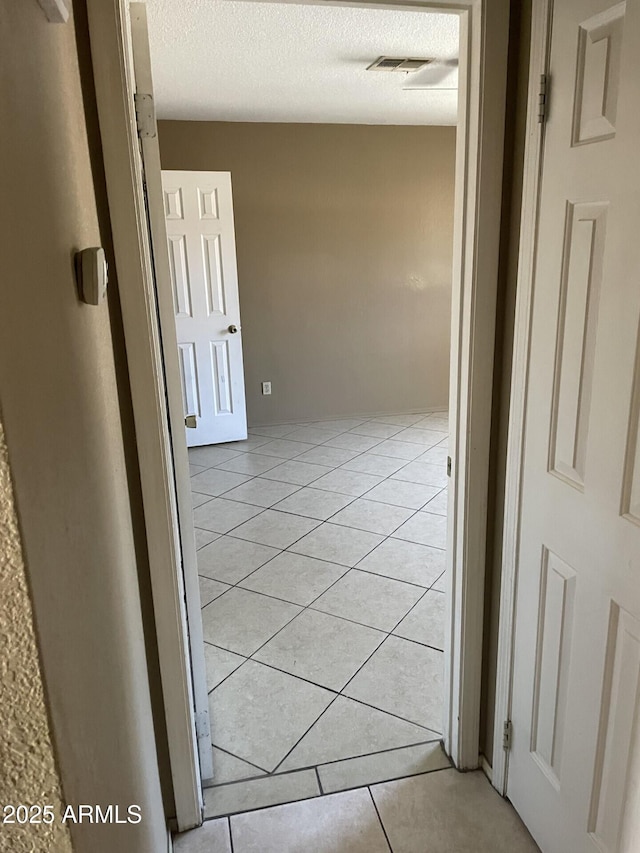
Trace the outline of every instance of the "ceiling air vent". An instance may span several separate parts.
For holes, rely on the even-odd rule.
[[[392,71],[391,72],[399,71],[407,73],[411,72],[415,72],[423,68],[433,60],[425,58],[391,57],[381,56],[372,63],[366,70]]]

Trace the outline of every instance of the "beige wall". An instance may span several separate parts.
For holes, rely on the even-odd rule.
[[[0,602],[0,707],[3,713],[0,734],[0,804],[45,803],[53,806],[57,816],[62,812],[61,787],[56,766],[48,724],[20,538],[17,525],[4,431],[0,422]],[[70,853],[72,848],[68,828],[57,821],[53,824],[0,826],[0,849],[21,853],[54,850],[58,853]]]
[[[160,123],[162,166],[167,169],[231,171],[233,187],[248,415],[250,423],[259,424],[447,407],[448,385],[455,128],[295,124],[259,124],[165,121]],[[273,381],[272,397],[261,396],[261,381]]]
[[[145,819],[137,827],[83,825],[71,828],[76,853],[160,853],[167,845],[151,709],[140,600],[132,506],[136,477],[126,465],[134,449],[127,421],[127,396],[118,322],[117,282],[112,278],[110,304],[92,308],[79,302],[73,270],[74,251],[104,240],[96,195],[100,162],[95,133],[88,139],[83,95],[92,98],[85,13],[81,0],[74,2],[77,24],[48,24],[36,0],[1,4],[0,113],[3,118],[0,149],[2,175],[0,311],[0,398],[51,727],[65,800],[72,804],[140,804]],[[1,792],[4,802],[28,792],[17,783],[24,751],[34,748],[33,762],[42,764],[43,790],[31,793],[35,801],[58,797],[42,713],[33,643],[28,636],[31,616],[12,533],[9,587],[9,618],[18,646],[3,663],[2,680],[24,688],[25,671],[32,674],[32,697],[24,704],[2,709],[2,730],[9,725],[10,759],[0,773],[10,788]],[[41,853],[65,849],[41,840],[26,848]],[[21,849],[5,842],[7,827],[0,828],[0,849]]]

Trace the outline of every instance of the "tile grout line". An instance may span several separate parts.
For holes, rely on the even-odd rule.
[[[249,813],[254,813],[268,810],[291,804],[304,802],[311,799],[318,799],[322,797],[329,797],[337,794],[369,788],[374,785],[383,784],[449,771],[454,769],[452,765],[425,771],[413,772],[368,784],[358,784],[321,794],[317,793],[303,796],[293,800],[285,800],[279,803],[274,803],[261,806],[244,808],[225,814],[218,814],[208,817],[204,817],[204,822],[229,819],[233,817]],[[290,775],[298,771],[288,771],[279,775]],[[238,784],[243,781],[239,780]]]
[[[407,460],[402,459],[400,460],[402,464],[392,473],[385,476],[373,475],[379,478],[378,482],[359,495],[349,495],[338,492],[335,494],[340,494],[351,499],[344,507],[342,507],[331,515],[324,519],[314,519],[308,516],[303,516],[296,513],[290,513],[285,509],[277,509],[278,504],[284,502],[289,497],[291,497],[296,494],[304,488],[312,488],[314,483],[315,483],[324,476],[337,470],[343,470],[348,471],[351,469],[342,468],[342,465],[345,465],[367,454],[376,455],[375,452],[376,448],[384,441],[391,440],[391,436],[380,439],[377,443],[362,451],[354,454],[350,460],[339,465],[329,466],[324,465],[323,467],[330,467],[331,471],[325,471],[317,476],[316,478],[303,484],[297,483],[287,483],[287,481],[283,481],[273,480],[266,476],[262,477],[281,465],[291,461],[295,461],[310,449],[305,450],[293,457],[286,458],[278,457],[274,465],[269,468],[254,475],[249,475],[244,472],[230,472],[233,473],[237,473],[246,478],[243,483],[240,484],[220,493],[219,495],[209,496],[209,500],[205,501],[202,506],[217,498],[221,498],[241,504],[245,504],[244,501],[238,501],[234,498],[223,498],[223,496],[244,484],[249,483],[256,479],[263,479],[266,481],[274,483],[280,482],[285,483],[289,486],[296,486],[297,488],[284,498],[280,499],[270,506],[266,507],[255,507],[259,510],[253,518],[257,518],[262,514],[269,509],[306,519],[308,521],[317,521],[318,523],[314,525],[311,529],[285,548],[276,548],[277,552],[264,563],[246,575],[234,584],[230,584],[228,589],[223,592],[221,596],[218,596],[214,599],[210,603],[220,598],[232,588],[244,589],[246,591],[251,591],[257,594],[261,594],[266,597],[292,604],[302,608],[289,620],[285,624],[285,625],[264,643],[259,646],[250,656],[244,659],[240,666],[235,669],[218,684],[214,690],[222,684],[228,678],[245,664],[247,660],[255,659],[252,657],[256,654],[281,631],[289,625],[300,615],[307,609],[311,610],[314,612],[325,612],[323,611],[319,611],[312,606],[316,601],[351,571],[358,570],[372,575],[376,575],[380,577],[386,577],[388,576],[378,574],[374,572],[369,572],[364,568],[358,569],[359,564],[365,560],[370,554],[386,540],[392,538],[397,539],[393,535],[400,527],[414,517],[419,512],[425,510],[429,503],[437,498],[446,488],[446,486],[432,486],[431,488],[436,489],[435,494],[430,497],[427,501],[421,504],[418,508],[406,507],[401,507],[404,509],[411,510],[410,515],[388,534],[381,534],[376,531],[367,530],[363,532],[372,533],[379,536],[382,535],[383,538],[372,548],[368,551],[357,561],[355,565],[344,566],[343,564],[336,563],[330,560],[325,560],[322,558],[315,557],[312,559],[317,559],[330,565],[333,565],[339,568],[344,568],[345,570],[336,580],[314,598],[311,601],[308,605],[299,605],[294,602],[289,602],[276,596],[272,596],[267,593],[262,593],[256,590],[251,590],[246,587],[241,587],[240,584],[244,582],[262,568],[270,563],[274,559],[281,554],[287,552],[295,554],[296,552],[291,550],[294,546],[312,532],[319,529],[324,523],[330,523],[332,518],[340,512],[353,504],[357,500],[362,499],[366,499],[366,495],[379,485],[393,478],[393,476],[401,471],[408,465],[415,461],[418,457]],[[428,591],[432,589],[435,584],[439,581],[443,573],[441,573],[438,577],[433,580],[430,585],[426,587],[407,581],[400,580],[399,578],[388,578],[389,580],[398,582],[399,583],[406,583],[423,591],[417,600],[401,618],[400,618],[391,631],[386,631],[379,628],[373,628],[373,626],[365,625],[363,626],[375,630],[376,630],[385,635],[381,641],[376,647],[372,653],[358,669],[345,685],[340,692],[336,692],[337,693],[328,705],[302,736],[285,756],[271,773],[264,771],[260,768],[260,772],[265,772],[267,776],[253,777],[256,778],[267,778],[276,773],[277,769],[286,759],[297,746],[300,742],[316,724],[326,711],[331,707],[338,697],[339,695],[343,695],[343,691],[368,661],[382,646],[404,619],[424,597]],[[343,432],[329,438],[320,444],[315,444],[314,447],[321,447],[326,445],[329,448],[335,447],[332,445],[328,445],[327,442],[339,437],[341,435],[348,434],[357,429],[365,425],[369,421],[365,421],[357,427],[354,427],[350,430],[346,430]],[[231,538],[240,539],[240,537],[234,537],[233,532],[243,524],[252,519],[248,519],[235,526],[224,533],[221,534],[217,531],[209,531],[205,528],[201,528],[208,533],[215,533],[218,537],[227,535]],[[350,701],[354,701],[360,704],[370,707],[383,713],[387,713],[403,721],[405,718],[396,715],[382,709],[377,708],[373,705],[369,705],[365,702],[348,697]],[[280,670],[276,667],[271,666],[260,661],[255,661],[273,669],[280,671],[292,677],[299,678],[299,680],[315,685],[315,683],[296,675],[292,673],[288,673],[284,670]],[[220,465],[227,464],[233,461],[233,456],[232,459],[227,461],[227,463],[220,463],[209,468],[202,466],[198,466],[204,469],[196,473],[203,473],[208,470],[217,469],[224,471],[228,469],[220,468]],[[350,619],[332,614],[325,614],[331,616],[334,618],[340,618],[358,625],[363,625],[363,624]],[[442,440],[442,441],[424,448],[418,456],[421,455],[434,447],[439,446],[445,439]],[[346,530],[352,529],[353,530],[361,530],[362,528],[355,527],[352,525],[337,525]],[[383,506],[395,507],[400,505],[389,503],[385,501],[377,501],[373,500]],[[260,456],[260,446],[248,451],[249,454],[253,452]],[[317,766],[316,764],[315,769],[320,789],[322,793],[322,787],[318,773]],[[409,429],[413,425],[407,425],[398,430],[398,432],[393,434],[396,435],[405,429]],[[329,690],[329,692],[335,692],[329,688],[324,687],[324,685],[316,685],[322,689]],[[271,441],[279,440],[275,436],[263,443],[267,444]],[[305,460],[301,460],[307,465],[320,464],[322,463],[318,463],[306,462]],[[432,731],[437,736],[439,733],[425,727],[425,731]],[[425,645],[416,641],[408,640],[409,642],[413,642],[419,645]],[[427,486],[430,484],[418,483],[416,485],[423,486]],[[407,744],[399,748],[406,748],[411,746],[411,744]],[[353,473],[360,473],[372,476],[367,472],[356,472]],[[421,726],[412,721],[406,720],[411,724]],[[246,455],[241,451],[235,456]],[[333,493],[333,490],[321,489],[321,490]],[[350,448],[344,448],[346,451],[351,452]],[[387,458],[392,458],[398,460],[398,457],[384,457]],[[287,440],[286,436],[282,436],[282,440]],[[414,482],[412,481],[404,481],[400,480],[397,482]],[[422,543],[415,543],[423,547],[425,547]],[[215,578],[207,578],[210,580],[218,580]],[[247,541],[251,542],[253,540],[239,540],[242,541]],[[401,541],[406,541],[410,542],[412,540],[398,540]],[[365,755],[375,754],[373,753],[365,753]],[[252,504],[246,504],[246,505],[257,506]],[[297,439],[290,439],[291,441],[295,441]],[[384,454],[377,454],[377,455],[384,456]],[[337,759],[340,760],[349,760],[347,759]],[[263,543],[254,543],[257,544],[265,544]],[[373,418],[369,420],[373,422]],[[427,546],[431,548],[435,546]],[[436,549],[439,550],[446,550],[444,549]],[[300,555],[303,556],[310,556],[308,555]],[[246,763],[251,764],[251,761]],[[338,447],[337,449],[344,449]],[[415,444],[419,444],[417,441]],[[239,654],[236,651],[235,654]],[[245,656],[241,655],[239,656],[243,657]],[[221,750],[225,752],[227,750]],[[230,753],[228,754],[232,755],[234,754]],[[245,761],[247,760],[243,759],[241,760]],[[437,515],[442,515],[438,513]]]
[[[430,739],[370,752],[360,753],[342,758],[329,760],[294,768],[277,773],[276,771],[264,771],[263,775],[243,778],[208,786],[206,790],[218,789],[259,779],[273,778],[316,769],[368,757],[390,753],[437,743],[442,743],[442,735]],[[227,753],[243,762],[247,760],[232,753]],[[414,775],[420,775],[424,773],[434,771],[420,771]],[[404,778],[403,776],[397,778]]]
[[[230,848],[230,853],[234,853],[234,846],[232,829],[230,816],[227,816],[228,829]]]
[[[317,781],[321,797],[322,795],[323,797],[325,792],[324,792],[321,780],[318,769],[317,765],[314,767]]]
[[[367,789],[381,828],[388,846],[390,853],[394,853],[386,830],[381,817],[376,803],[371,790],[371,786],[367,786]]]

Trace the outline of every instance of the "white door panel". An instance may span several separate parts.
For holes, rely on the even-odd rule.
[[[536,258],[526,419],[513,686],[513,737],[507,793],[545,853],[582,853],[587,850],[626,853],[640,850],[640,466],[638,461],[640,265],[640,0],[612,4],[602,0],[556,0],[553,11],[550,65],[550,106],[545,138]]]
[[[230,172],[162,171],[165,216],[183,389],[184,415],[197,415],[197,428],[187,430],[188,446],[194,446],[239,440],[247,437],[241,330]]]

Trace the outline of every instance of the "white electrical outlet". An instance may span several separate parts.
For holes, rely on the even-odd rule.
[[[272,382],[268,381],[266,382],[262,382],[262,394],[265,395],[271,395],[272,391],[271,383]]]

